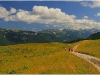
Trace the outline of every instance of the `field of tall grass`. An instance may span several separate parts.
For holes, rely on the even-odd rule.
[[[72,46],[73,48],[74,44],[71,45],[63,43],[59,43],[55,42],[56,43],[36,43],[22,44],[6,46],[0,46],[0,74],[96,74],[100,73],[94,66],[90,64],[86,61],[72,54],[68,51],[68,48]],[[81,44],[80,47],[77,49],[79,52],[82,46]],[[66,47],[66,50],[63,49]],[[81,50],[84,51],[85,47],[84,49]],[[88,45],[86,45],[87,47],[88,47]],[[88,43],[87,41],[86,43]],[[87,48],[85,48],[87,49],[89,48]]]
[[[78,42],[80,45],[76,50],[78,52],[84,53],[90,55],[100,58],[100,40],[86,40]],[[76,44],[76,43],[75,42],[75,44]]]

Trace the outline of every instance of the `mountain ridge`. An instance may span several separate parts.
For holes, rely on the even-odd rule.
[[[57,29],[52,29],[42,30],[37,32],[33,31],[28,31],[13,29],[8,29],[0,28],[0,45],[8,45],[13,44],[28,43],[42,43],[57,42],[68,42],[66,43],[76,41],[80,39],[85,39],[91,35],[93,33],[99,31],[97,30],[93,30],[95,31],[89,30],[79,30],[65,29],[61,30]]]

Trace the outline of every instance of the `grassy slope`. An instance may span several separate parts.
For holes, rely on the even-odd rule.
[[[66,74],[64,73],[69,74],[76,74],[78,73],[83,74],[88,73],[86,74],[93,73],[100,73],[94,66],[90,64],[86,61],[82,59],[75,56],[68,52],[68,49],[70,45],[61,43],[44,43],[40,44],[38,43],[35,43],[31,44],[22,44],[10,46],[0,46],[0,72],[1,74],[8,73],[26,74],[27,74],[27,73],[34,74],[38,73],[39,74]],[[64,47],[68,48],[67,49],[65,52]],[[74,45],[73,43],[72,47]]]
[[[100,40],[86,40],[78,42],[79,44],[80,42],[80,46],[75,50],[79,52],[80,52],[94,56],[100,58]]]

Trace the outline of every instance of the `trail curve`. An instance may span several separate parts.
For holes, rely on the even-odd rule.
[[[73,54],[77,56],[86,60],[87,61],[92,64],[100,71],[100,59],[92,56],[80,53],[76,52],[70,52]]]

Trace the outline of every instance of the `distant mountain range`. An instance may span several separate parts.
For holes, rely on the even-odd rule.
[[[6,29],[0,28],[0,45],[9,45],[13,44],[26,43],[42,43],[57,42],[71,42],[76,41],[80,39],[85,39],[90,36],[90,35],[94,33],[99,32],[99,30],[95,29],[81,30],[77,30],[65,29],[61,30],[57,29],[52,29],[42,30],[37,32],[31,31],[25,31],[14,29]]]

